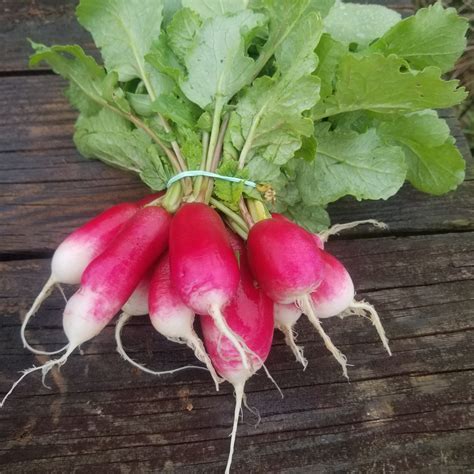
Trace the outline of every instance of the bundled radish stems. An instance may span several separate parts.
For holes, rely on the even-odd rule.
[[[467,22],[439,3],[406,20],[382,7],[301,0],[236,1],[80,0],[76,13],[79,22],[91,35],[104,60],[100,64],[77,45],[47,46],[32,42],[31,67],[45,63],[71,83],[67,95],[79,113],[73,140],[82,155],[137,174],[148,187],[159,192],[138,202],[121,204],[109,209],[70,235],[58,248],[53,257],[51,275],[22,322],[21,335],[24,346],[34,353],[59,357],[24,372],[1,403],[28,374],[41,371],[44,378],[50,369],[62,366],[77,347],[94,337],[122,310],[116,329],[117,350],[128,362],[152,375],[174,372],[191,366],[158,373],[129,357],[120,339],[123,328],[131,318],[149,313],[152,326],[167,339],[187,345],[211,376],[217,388],[225,379],[235,387],[236,405],[227,472],[231,463],[245,382],[266,363],[275,327],[281,330],[296,358],[305,368],[309,365],[293,329],[303,313],[348,377],[346,356],[335,346],[320,320],[337,316],[359,315],[371,321],[387,351],[391,352],[380,318],[372,304],[355,299],[354,283],[342,263],[324,249],[328,237],[361,224],[384,225],[372,219],[330,227],[326,206],[348,195],[358,200],[389,199],[408,181],[420,191],[438,195],[452,191],[463,181],[465,165],[446,124],[434,111],[460,103],[466,95],[456,82],[442,79],[463,52]],[[54,288],[62,284],[81,286],[66,304],[62,321],[69,344],[59,351],[45,352],[32,347],[26,340],[26,326]],[[354,24],[348,29],[341,27],[349,16]]]

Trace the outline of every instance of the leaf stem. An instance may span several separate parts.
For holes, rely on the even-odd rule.
[[[177,163],[178,163],[181,170],[177,172],[183,172],[188,170],[187,166],[178,143],[174,140],[170,142],[175,155]],[[143,82],[153,103],[157,97],[153,87],[148,78],[146,71],[142,71],[142,76]],[[183,180],[184,195],[189,195],[192,191],[192,181],[189,177]],[[164,129],[166,133],[171,133],[171,128],[165,117],[159,113],[157,114]]]
[[[210,204],[220,211],[240,227],[248,232],[248,227],[246,223],[239,214],[233,211],[218,200],[214,198],[210,198]]]
[[[212,161],[210,171],[214,173],[217,169],[222,155],[223,145],[229,122],[230,115],[228,113],[222,122],[217,143],[214,152],[213,160]],[[213,180],[208,178],[205,198],[205,202],[208,202],[212,195],[213,189]]]
[[[209,132],[203,132],[202,137],[202,146],[203,150],[202,153],[202,157],[199,170],[204,170],[206,164],[207,154],[209,146]],[[202,184],[204,178],[201,176],[196,179],[194,186],[194,190],[193,194],[196,199],[199,194]]]
[[[219,136],[221,117],[223,106],[222,100],[217,99],[213,117],[213,123],[211,133],[210,140],[207,157],[205,171],[211,171],[211,168],[214,155],[215,148],[216,148]]]
[[[244,229],[240,226],[234,221],[227,217],[223,217],[229,227],[238,235],[245,241],[247,240],[248,236],[248,230]]]
[[[214,160],[214,155],[219,139],[220,130],[221,122],[221,117],[223,109],[224,104],[221,98],[217,98],[213,116],[213,123],[208,148],[206,161],[204,169],[206,171],[211,171],[212,164]],[[204,178],[200,187],[199,193],[196,199],[201,202],[207,202],[206,198],[207,196],[207,190],[210,182],[209,178]]]
[[[255,225],[255,222],[247,207],[244,197],[242,196],[240,200],[239,205],[240,211],[248,227],[251,228]]]
[[[254,118],[246,140],[243,148],[239,158],[239,169],[244,169],[245,165],[248,155],[252,147],[255,136],[256,131],[265,108],[262,108],[259,112]]]

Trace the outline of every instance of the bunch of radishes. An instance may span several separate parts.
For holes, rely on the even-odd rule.
[[[136,365],[125,353],[121,345],[120,332],[129,317],[148,314],[155,329],[170,340],[187,344],[207,367],[218,389],[223,378],[234,386],[236,394],[235,414],[227,472],[230,468],[238,420],[246,381],[263,366],[270,352],[274,327],[282,330],[297,359],[306,367],[302,349],[295,344],[293,327],[302,313],[306,314],[323,339],[325,344],[341,365],[347,378],[346,358],[333,344],[321,326],[320,319],[351,313],[370,316],[388,350],[388,343],[376,312],[368,303],[354,301],[354,286],[348,273],[340,262],[324,250],[324,242],[331,232],[319,236],[312,234],[280,215],[260,220],[249,229],[247,243],[228,228],[216,210],[201,202],[185,203],[173,215],[160,206],[161,198],[151,196],[139,202],[119,204],[104,212],[71,234],[58,248],[53,256],[51,277],[28,313],[22,326],[22,337],[25,347],[37,354],[53,355],[64,352],[61,357],[25,371],[2,401],[2,405],[18,383],[29,373],[41,370],[44,376],[54,367],[63,365],[75,349],[98,334],[122,310],[116,333],[119,353]],[[29,320],[55,286],[61,284],[81,284],[79,288],[66,304],[63,316],[63,327],[69,342],[61,351],[46,353],[33,348],[26,342],[25,329]],[[195,315],[199,315],[204,344],[194,330]],[[348,226],[336,226],[333,231],[337,232]]]

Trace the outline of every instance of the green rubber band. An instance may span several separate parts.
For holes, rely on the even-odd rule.
[[[243,182],[245,186],[255,188],[257,187],[257,183],[247,180],[235,177],[224,176],[214,173],[201,170],[192,170],[179,173],[170,179],[167,184],[167,188],[170,188],[172,185],[181,180],[190,177],[198,177],[202,176],[226,181],[234,183],[239,183]]]

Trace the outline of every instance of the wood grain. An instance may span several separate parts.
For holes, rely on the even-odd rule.
[[[356,279],[359,294],[377,305],[391,341],[394,357],[387,358],[370,323],[360,318],[326,321],[326,330],[349,358],[351,383],[345,382],[335,361],[328,355],[317,335],[305,321],[297,328],[311,366],[303,374],[277,333],[268,367],[284,391],[286,399],[282,400],[264,375],[252,379],[248,386],[249,402],[259,410],[263,420],[257,429],[252,426],[253,416],[247,413],[239,431],[235,472],[395,472],[422,469],[428,458],[432,469],[454,468],[465,469],[473,461],[469,450],[473,425],[472,400],[474,357],[472,352],[474,284],[474,233],[404,238],[375,238],[333,243],[330,250],[343,259]],[[0,415],[0,464],[2,472],[77,469],[101,468],[111,472],[159,470],[173,472],[221,472],[226,458],[233,403],[232,390],[228,385],[216,394],[206,373],[197,371],[159,380],[131,369],[114,353],[113,328],[109,327],[96,339],[84,346],[84,355],[74,355],[60,373],[50,377],[51,391],[42,388],[36,375],[25,382]],[[0,392],[6,390],[18,370],[38,362],[21,350],[18,334],[19,318],[49,271],[45,260],[0,263],[0,271],[5,277],[0,288],[0,298],[6,311],[0,342],[0,366],[7,368],[0,380]],[[160,370],[192,363],[192,353],[155,335],[144,317],[136,319],[125,332],[124,342],[135,358]],[[59,319],[62,298],[57,294],[45,306],[29,334],[31,341],[42,342],[42,348],[54,349],[64,342]],[[445,271],[437,273],[425,261],[437,262]],[[368,263],[379,269],[377,278],[367,279],[374,269]],[[404,274],[405,287],[392,288],[401,281],[400,274]]]

